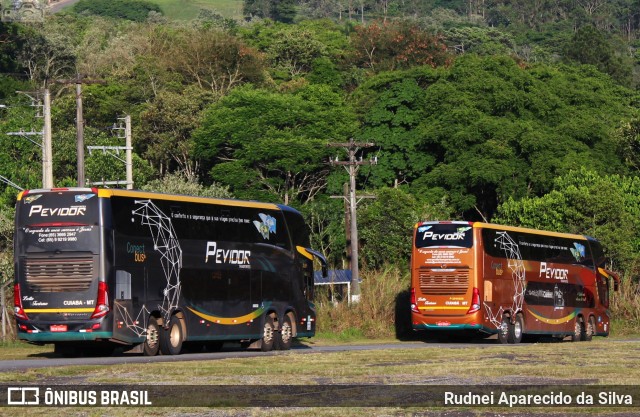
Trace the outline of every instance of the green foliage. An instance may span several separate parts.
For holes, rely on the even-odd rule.
[[[296,0],[243,0],[243,14],[247,20],[255,17],[262,18],[269,18],[275,21],[286,23],[292,23],[296,16]]]
[[[434,203],[445,197],[460,215],[470,218],[489,218],[499,203],[508,199],[524,197],[529,193],[542,194],[550,190],[555,177],[586,164],[599,172],[624,174],[627,170],[618,157],[618,146],[612,138],[616,126],[634,114],[631,104],[636,101],[633,92],[619,87],[606,76],[588,67],[521,66],[511,58],[464,55],[449,68],[437,70],[421,69],[383,74],[372,78],[357,92],[364,121],[363,137],[380,144],[381,168],[372,171],[370,181],[377,185],[407,182],[414,194],[424,196]]]
[[[13,245],[14,223],[14,216],[15,212],[13,208],[0,207],[0,288],[4,289],[5,285],[13,282],[14,272]]]
[[[623,270],[630,275],[636,275],[640,270],[640,231],[637,220],[640,213],[640,179],[636,177],[627,177],[616,175],[601,176],[585,167],[556,178],[552,191],[540,197],[533,197],[516,200],[511,199],[500,205],[493,222],[556,231],[590,235],[601,241],[610,260],[612,269]]]
[[[187,88],[179,94],[169,91],[161,91],[140,115],[141,121],[140,138],[136,141],[137,147],[141,152],[156,168],[161,173],[182,170],[195,175],[196,165],[192,158],[193,150],[192,132],[199,126],[204,108],[214,100],[211,93],[192,87]]]
[[[513,53],[516,47],[514,41],[510,35],[495,28],[475,27],[454,27],[444,32],[444,37],[448,45],[460,53],[474,53],[480,55],[496,55]]]
[[[182,172],[176,172],[165,175],[163,178],[151,181],[139,188],[147,191],[194,196],[216,198],[223,198],[228,199],[233,197],[228,188],[215,183],[207,187],[203,186],[198,180],[198,178],[190,177]]]
[[[159,14],[163,13],[159,6],[149,1],[141,0],[81,0],[73,6],[75,13],[103,16],[107,17],[125,19],[140,22],[147,20],[150,12],[154,12]]]
[[[309,201],[324,187],[324,179],[327,174],[325,162],[328,155],[327,141],[350,136],[356,124],[354,113],[341,96],[325,86],[315,86],[311,85],[286,94],[280,94],[250,87],[237,88],[210,108],[204,117],[201,128],[194,132],[195,152],[207,168],[212,167],[211,174],[214,180],[229,186],[238,197],[249,199],[259,199],[289,203]]]
[[[375,200],[359,210],[358,216],[359,236],[362,246],[363,264],[376,270],[386,264],[398,265],[403,269],[408,267],[412,245],[411,241],[413,226],[419,221],[442,219],[449,219],[449,212],[445,206],[430,206],[401,190],[392,188],[382,188],[377,190]]]
[[[606,35],[593,26],[588,25],[579,29],[567,45],[564,53],[566,60],[586,64],[593,65],[601,71],[610,75],[618,82],[622,85],[631,86],[632,67],[632,63],[626,46],[621,42],[614,39],[607,39]]]

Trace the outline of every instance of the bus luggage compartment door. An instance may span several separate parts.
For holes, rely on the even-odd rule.
[[[144,317],[137,317],[133,311],[132,300],[114,300],[113,307],[113,340],[119,342],[129,344],[136,343],[140,343],[144,341],[144,330],[145,328],[144,323],[138,320],[144,320]]]

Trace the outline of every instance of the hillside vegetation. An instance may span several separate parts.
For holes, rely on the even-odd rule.
[[[134,185],[172,191],[191,183],[193,192],[291,204],[302,211],[312,229],[313,246],[324,252],[338,269],[346,262],[343,201],[329,197],[342,194],[348,173],[327,164],[329,159],[345,160],[345,151],[326,144],[354,139],[376,144],[358,153],[365,159],[377,157],[378,164],[359,168],[357,188],[378,198],[362,201],[358,208],[362,265],[374,274],[391,267],[402,277],[408,265],[411,226],[418,220],[441,219],[482,220],[591,235],[603,241],[612,268],[624,276],[627,307],[618,309],[628,317],[638,316],[635,300],[640,257],[640,154],[637,44],[640,33],[640,17],[631,3],[623,0],[582,2],[435,1],[262,0],[169,2],[126,2],[146,6],[146,15],[123,16],[116,10],[119,2],[111,2],[113,13],[97,12],[82,2],[37,24],[3,23],[0,27],[0,104],[0,174],[24,188],[38,188],[41,180],[40,147],[4,133],[40,129],[41,121],[27,96],[15,92],[50,88],[53,98],[54,176],[57,187],[76,184],[75,91],[58,81],[80,75],[104,82],[83,85],[86,145],[120,144],[109,128],[125,113],[133,117]],[[12,277],[11,225],[16,189],[0,184],[0,266],[4,281]],[[125,167],[102,155],[91,155],[86,162],[89,181],[123,179]]]

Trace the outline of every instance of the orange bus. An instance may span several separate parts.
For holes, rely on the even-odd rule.
[[[465,335],[471,331],[487,337],[496,335],[500,343],[519,343],[524,335],[564,338],[570,336],[572,341],[589,340],[594,336],[608,336],[610,330],[609,295],[612,279],[614,291],[618,289],[619,279],[617,275],[605,269],[606,260],[600,243],[592,237],[475,222],[450,221],[446,222],[422,222],[415,225],[411,265],[411,313],[413,330],[441,332],[447,335]]]

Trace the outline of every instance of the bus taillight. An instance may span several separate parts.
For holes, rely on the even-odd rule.
[[[28,317],[24,311],[22,306],[21,297],[20,285],[15,283],[14,288],[14,312],[15,316],[19,318],[24,320],[28,320]]]
[[[473,289],[472,300],[471,306],[467,312],[467,314],[475,313],[476,312],[480,310],[480,299],[479,292],[478,288],[474,287]]]
[[[98,289],[97,304],[95,309],[90,319],[95,319],[100,318],[104,316],[109,312],[108,297],[107,293],[108,291],[107,283],[100,281],[98,284]]]
[[[417,313],[419,313],[419,311],[417,307],[415,291],[415,288],[412,287],[411,290],[411,296],[410,300],[411,306],[411,311]]]

